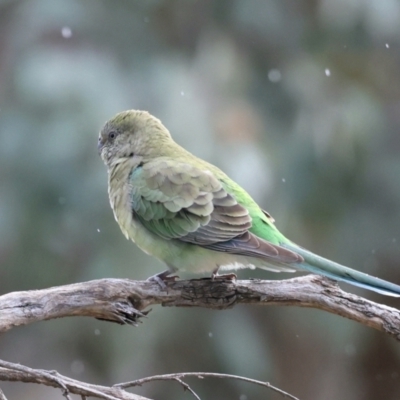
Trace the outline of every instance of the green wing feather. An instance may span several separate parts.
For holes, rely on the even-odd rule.
[[[234,190],[230,191],[226,184],[216,178],[212,172],[191,165],[166,158],[159,158],[136,168],[130,176],[132,209],[136,218],[151,232],[167,240],[177,239],[183,242],[199,245],[212,250],[262,258],[269,258],[276,263],[288,263],[301,262],[302,258],[295,253],[262,239],[251,232],[253,225],[251,213],[236,198]],[[259,214],[267,220],[261,209]]]

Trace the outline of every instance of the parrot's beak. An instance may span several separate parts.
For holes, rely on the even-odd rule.
[[[104,142],[101,136],[100,136],[98,140],[98,153],[100,156],[104,145]]]

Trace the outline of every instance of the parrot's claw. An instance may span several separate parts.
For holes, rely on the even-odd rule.
[[[171,276],[169,275],[173,273],[174,272],[170,270],[166,270],[162,272],[154,275],[146,279],[146,281],[156,282],[160,287],[163,290],[167,290],[167,286],[165,282],[175,282],[179,277],[175,275]]]

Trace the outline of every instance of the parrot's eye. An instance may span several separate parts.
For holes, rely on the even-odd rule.
[[[111,131],[110,133],[109,131],[108,138],[112,140],[113,139],[116,137],[117,133],[115,131]]]

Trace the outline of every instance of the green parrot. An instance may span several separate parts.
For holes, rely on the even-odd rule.
[[[258,206],[247,192],[215,166],[195,156],[174,142],[169,132],[160,120],[145,111],[129,110],[120,113],[106,123],[99,134],[98,151],[108,169],[109,197],[115,218],[125,236],[135,242],[139,248],[162,261],[168,266],[168,271],[158,275],[165,279],[169,273],[186,270],[195,273],[211,273],[214,277],[219,270],[233,270],[241,268],[260,268],[276,272],[291,272],[301,270],[325,276],[338,281],[342,281],[386,295],[400,296],[400,286],[349,268],[314,254],[295,244],[280,233],[270,215]]]

